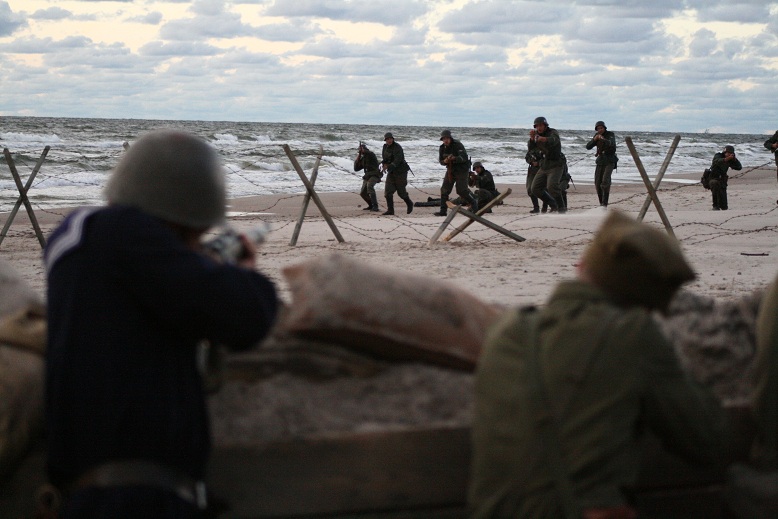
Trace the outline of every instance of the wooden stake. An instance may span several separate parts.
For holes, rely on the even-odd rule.
[[[456,206],[448,215],[444,221],[439,227],[438,229],[430,239],[427,246],[431,246],[436,243],[439,238],[458,212],[461,211],[461,206]]]
[[[290,241],[290,246],[295,246],[297,242],[308,206],[311,198],[310,194],[306,191],[303,202],[300,215],[293,231],[292,237]],[[323,154],[323,147],[320,146],[319,154],[311,175],[310,182],[312,187],[314,187],[317,178],[319,165]]]
[[[345,241],[335,225],[331,217],[327,211],[324,205],[313,188],[313,186],[306,176],[293,153],[288,145],[284,143],[283,148],[294,168],[297,172],[306,188],[308,193],[316,205],[338,241],[342,243]]]
[[[626,136],[625,141],[643,180],[649,195],[657,210],[668,234],[674,237],[675,236],[669,221],[648,176],[630,136]]]
[[[490,228],[519,242],[525,241],[526,239],[512,232],[507,230],[500,226],[478,215],[464,209],[460,208],[460,213],[469,218]]]
[[[501,201],[512,193],[512,189],[508,188],[506,191],[495,198],[488,203],[482,208],[481,208],[475,213],[480,216],[485,213],[489,209]],[[468,226],[472,224],[474,220],[469,219],[462,224],[448,235],[441,241],[449,241],[458,234],[465,230]]]
[[[21,205],[24,204],[42,249],[47,244],[36,218],[30,202],[27,196],[27,193],[44,160],[50,149],[50,146],[46,146],[43,151],[32,172],[25,185],[23,185],[10,152],[7,148],[4,148],[4,155],[20,195],[4,226],[3,230],[0,233],[0,245],[7,234],[7,232]]]
[[[671,159],[681,138],[681,135],[676,135],[672,143],[670,148],[653,184],[654,191],[656,191],[669,165]],[[646,199],[638,215],[638,221],[642,221],[651,203],[651,198],[649,194]]]

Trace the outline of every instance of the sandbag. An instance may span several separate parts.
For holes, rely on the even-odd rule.
[[[10,476],[32,445],[44,436],[44,359],[46,326],[45,313],[42,299],[13,269],[7,262],[0,261],[0,482]]]
[[[499,318],[503,310],[484,302],[447,282],[417,275],[374,267],[337,253],[285,268],[283,272],[291,291],[293,301],[279,324],[279,330],[339,344],[388,359],[425,361],[453,368],[473,370],[480,353],[486,329]]]

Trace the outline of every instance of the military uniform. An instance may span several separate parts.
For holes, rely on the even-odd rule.
[[[539,169],[533,181],[531,188],[532,195],[547,202],[554,209],[564,210],[561,191],[559,186],[564,170],[564,160],[561,150],[561,141],[558,133],[554,128],[547,127],[543,133],[538,132],[538,136],[547,138],[547,142],[539,142],[533,139],[529,139],[528,146],[529,151],[537,150],[541,152],[543,157],[539,164]]]
[[[359,195],[365,200],[368,205],[367,210],[378,211],[377,195],[375,189],[375,185],[382,180],[383,174],[380,170],[376,154],[363,146],[363,152],[354,160],[354,171],[364,171],[362,188]]]
[[[754,453],[760,466],[765,469],[772,470],[778,470],[778,276],[773,282],[765,294],[758,313],[756,329],[757,346],[756,363],[756,387],[753,398],[753,406],[758,425],[756,448]]]
[[[439,146],[439,163],[447,167],[447,173],[444,177],[441,187],[441,198],[440,211],[436,215],[443,216],[447,214],[447,207],[446,203],[452,190],[456,187],[456,192],[462,200],[470,202],[472,210],[477,211],[478,203],[473,194],[468,187],[470,164],[470,160],[468,155],[464,146],[460,141],[453,138],[449,130],[444,130],[441,134],[441,142],[446,138],[450,139],[449,144],[444,143]],[[446,162],[448,156],[454,157],[453,158],[449,168]]]
[[[385,141],[390,138],[393,140],[391,144],[384,143],[382,150],[382,160],[381,164],[386,166],[387,175],[385,187],[385,196],[387,203],[387,211],[383,214],[394,214],[393,196],[396,191],[400,198],[405,201],[407,208],[407,213],[412,212],[413,204],[406,189],[407,183],[407,175],[410,168],[404,158],[404,152],[402,146],[395,141],[391,133],[385,134]]]
[[[727,195],[727,187],[728,177],[727,175],[728,169],[741,170],[742,166],[737,157],[730,161],[725,160],[725,155],[722,151],[714,155],[710,170],[709,185],[712,193],[713,209],[728,210]],[[732,151],[734,154],[734,147]]]
[[[530,197],[533,205],[533,209],[530,213],[536,213],[540,212],[538,197],[532,193],[532,184],[539,169],[539,163],[542,157],[542,153],[537,149],[526,152],[525,161],[527,162],[528,166],[526,182],[526,188],[528,196]],[[544,213],[548,203],[544,201],[543,205],[544,207]]]
[[[474,164],[474,170],[478,167],[482,168],[480,172],[476,172],[470,176],[470,185],[477,188],[476,189],[475,195],[478,200],[479,207],[483,207],[500,194],[497,189],[491,172],[484,168],[479,161]]]
[[[599,121],[594,125],[596,130],[599,125],[606,129],[602,134],[598,134],[591,140],[586,145],[586,149],[590,150],[596,147],[597,149],[596,156],[594,182],[598,197],[601,206],[607,206],[608,204],[612,173],[617,167],[618,158],[616,154],[616,138],[614,132],[608,131],[603,122]],[[595,140],[597,135],[601,137]]]
[[[627,509],[627,502],[621,490],[635,484],[640,470],[641,439],[648,430],[656,434],[669,450],[694,463],[713,467],[721,458],[729,435],[723,412],[714,394],[693,382],[682,369],[675,351],[647,310],[664,310],[680,284],[694,277],[676,242],[666,235],[617,212],[612,212],[583,256],[581,280],[561,282],[543,309],[524,308],[511,311],[488,332],[476,372],[473,426],[473,454],[468,499],[475,518],[541,518],[580,517],[586,509]]]

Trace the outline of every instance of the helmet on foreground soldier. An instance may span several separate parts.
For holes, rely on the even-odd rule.
[[[146,134],[131,146],[117,166],[107,184],[105,194],[109,203],[132,206],[164,220],[195,229],[205,229],[221,223],[225,216],[226,195],[225,176],[215,151],[206,141],[194,135],[174,130],[158,130]]]
[[[682,284],[695,278],[695,274],[685,259],[677,240],[663,232],[616,211],[608,215],[582,257],[583,268],[593,282],[602,289],[618,304],[625,307],[640,306],[650,310],[666,311],[673,296]]]
[[[594,128],[596,131],[598,127],[602,126],[604,130],[607,130],[607,127],[603,121],[597,121],[595,124]]]
[[[543,124],[547,126],[548,126],[548,123],[545,117],[540,116],[535,118],[533,123],[533,127],[535,127],[539,124]]]

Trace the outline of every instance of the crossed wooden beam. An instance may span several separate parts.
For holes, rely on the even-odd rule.
[[[496,197],[475,213],[466,210],[459,206],[455,206],[441,225],[429,241],[428,247],[436,243],[446,228],[457,214],[462,214],[468,218],[468,220],[455,229],[447,236],[442,240],[447,242],[460,233],[475,221],[511,238],[519,242],[526,241],[524,238],[480,216],[492,207],[496,205],[513,192],[509,187],[505,192]]]
[[[631,137],[627,136],[625,140],[635,163],[640,173],[648,192],[648,196],[644,203],[638,216],[638,221],[642,221],[651,203],[653,202],[668,234],[675,237],[672,227],[666,214],[658,198],[656,191],[669,165],[671,159],[681,138],[681,135],[676,135],[653,184],[650,181],[642,162],[632,141]]]
[[[335,225],[334,222],[314,189],[314,185],[318,173],[318,169],[323,153],[323,149],[320,145],[318,156],[309,181],[302,168],[288,145],[284,143],[283,148],[292,165],[297,172],[306,188],[306,194],[304,198],[300,215],[294,229],[290,243],[290,247],[296,245],[305,215],[311,199],[313,200],[338,241],[341,243],[346,242]]]
[[[2,243],[21,205],[24,205],[42,249],[46,246],[46,241],[41,230],[31,204],[27,196],[27,194],[44,160],[50,149],[50,146],[46,146],[25,184],[23,184],[10,151],[5,147],[3,151],[5,158],[19,192],[19,196],[0,234],[0,244]]]

